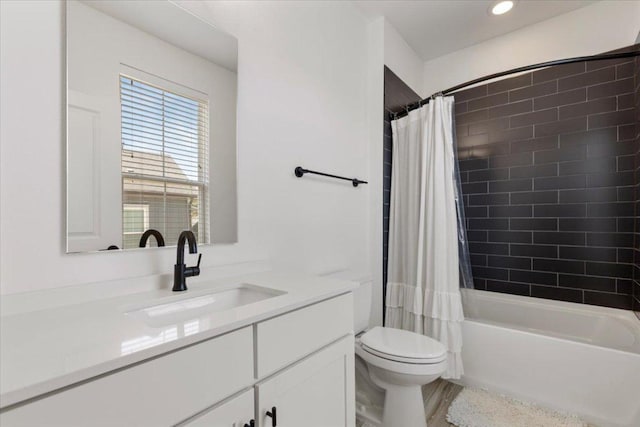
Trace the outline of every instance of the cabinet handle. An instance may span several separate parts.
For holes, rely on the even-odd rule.
[[[248,424],[246,423],[245,422],[244,427],[255,427],[255,422],[252,418]]]
[[[271,411],[267,411],[265,415],[272,418],[272,422],[271,426],[274,427],[278,426],[277,425],[277,415],[276,408],[275,406],[271,408]]]

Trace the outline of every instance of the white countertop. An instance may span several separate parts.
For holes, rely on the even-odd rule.
[[[188,284],[189,290],[185,293],[174,293],[170,290],[157,290],[34,311],[14,313],[0,318],[0,409],[22,401],[96,376],[242,327],[355,289],[358,283],[342,280],[268,272],[208,281],[201,277],[199,283]],[[129,307],[142,304],[171,301],[211,290],[222,289],[240,284],[246,284],[275,289],[287,293],[233,309],[206,314],[160,327],[153,327],[126,313]]]

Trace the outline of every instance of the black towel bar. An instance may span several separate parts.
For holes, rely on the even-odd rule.
[[[356,187],[360,184],[368,184],[367,181],[360,180],[356,178],[349,178],[335,175],[316,171],[311,170],[303,168],[301,166],[297,166],[294,171],[295,175],[299,178],[303,176],[307,173],[319,175],[323,176],[342,180],[351,181],[353,186]]]

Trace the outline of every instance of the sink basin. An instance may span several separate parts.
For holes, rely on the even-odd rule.
[[[222,290],[197,291],[183,297],[169,297],[153,303],[124,310],[126,314],[143,321],[153,327],[160,327],[189,320],[212,313],[229,310],[285,294],[286,292],[254,285],[243,284]]]

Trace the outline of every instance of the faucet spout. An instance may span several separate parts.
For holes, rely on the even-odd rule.
[[[141,248],[146,247],[148,239],[152,236],[154,236],[157,242],[157,246],[159,247],[163,247],[165,246],[165,242],[163,237],[161,233],[157,230],[153,229],[147,229],[142,235],[139,242],[139,247]]]
[[[197,244],[195,236],[192,231],[186,230],[180,233],[177,245],[177,264],[184,264],[184,251],[185,241],[189,242],[188,243],[189,253],[193,254],[197,252]]]
[[[184,262],[184,249],[185,243],[188,243],[189,253],[197,253],[197,244],[195,236],[190,230],[184,230],[179,237],[177,247],[177,260],[174,269],[174,278],[173,291],[175,292],[187,290],[186,281],[186,277],[196,276],[200,274],[200,270],[199,267],[202,255],[201,253],[198,258],[197,266],[187,267]]]

